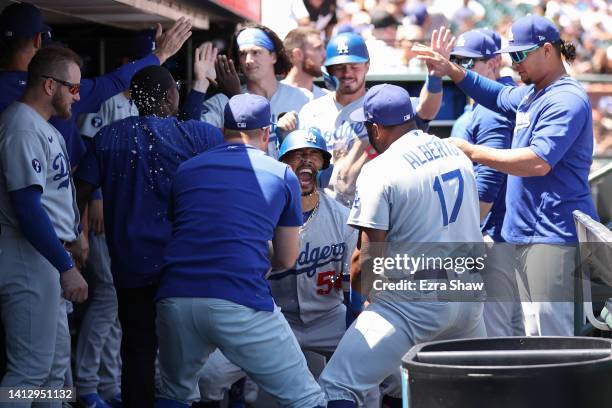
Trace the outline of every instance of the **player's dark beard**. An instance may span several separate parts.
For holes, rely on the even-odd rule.
[[[56,92],[53,96],[51,103],[55,111],[55,115],[63,119],[69,119],[71,116],[71,104],[63,104],[61,96],[59,92]]]
[[[318,77],[322,76],[322,74],[321,67],[314,64],[310,58],[306,58],[302,63],[302,70],[309,75],[314,77]]]

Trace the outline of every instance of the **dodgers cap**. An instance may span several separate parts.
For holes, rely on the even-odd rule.
[[[14,3],[5,8],[0,15],[0,34],[4,37],[15,37],[26,38],[34,35],[38,33],[46,33],[50,36],[51,29],[48,25],[44,23],[40,10],[35,6],[29,3]]]
[[[269,101],[263,96],[248,93],[233,96],[226,105],[224,111],[224,127],[227,129],[237,130],[241,131],[259,129],[271,125],[271,113]]]
[[[380,84],[369,89],[366,93],[364,100],[363,107],[356,110],[350,115],[350,119],[357,122],[371,122],[385,126],[392,126],[406,123],[415,117],[415,112],[412,106],[412,102],[409,94],[405,89],[395,85],[387,84]]]
[[[460,35],[457,39],[456,44],[450,54],[451,55],[474,58],[490,58],[494,56],[497,50],[494,40],[488,35],[478,30],[471,30]]]
[[[542,45],[547,42],[556,42],[560,40],[560,35],[559,31],[552,21],[540,16],[533,15],[529,15],[520,18],[513,23],[509,34],[508,45],[497,52],[502,53],[506,53],[524,51]]]

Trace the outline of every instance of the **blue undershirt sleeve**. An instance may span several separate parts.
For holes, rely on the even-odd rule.
[[[112,72],[104,75],[89,79],[85,79],[81,80],[80,100],[72,105],[73,114],[84,113],[93,113],[98,112],[103,102],[115,95],[128,89],[133,75],[145,67],[153,65],[159,65],[159,59],[154,54],[150,54],[143,58],[124,65]]]
[[[23,233],[32,246],[39,252],[60,272],[64,272],[72,268],[74,265],[68,253],[62,245],[53,227],[48,215],[42,207],[41,199],[42,193],[39,186],[32,185],[25,188],[18,190],[9,193],[14,205],[16,217]]]
[[[456,85],[466,94],[488,109],[495,111],[510,117],[514,115],[521,101],[531,88],[527,86],[517,87],[519,86],[505,86],[497,82],[488,79],[471,71],[467,71],[464,79]]]
[[[179,120],[185,121],[191,119],[195,120],[200,121],[204,104],[206,94],[192,89],[189,93],[181,110],[179,114]]]

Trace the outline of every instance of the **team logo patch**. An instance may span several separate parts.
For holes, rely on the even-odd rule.
[[[540,41],[544,41],[545,39],[545,37],[540,35],[538,35],[539,42]]]
[[[52,136],[47,136],[47,138],[49,142],[49,143],[53,143],[53,139],[54,140]]]
[[[240,128],[246,128],[247,124],[244,122],[237,122],[237,127]]]
[[[316,139],[316,134],[311,130],[309,130],[309,131],[305,138],[306,141],[312,143],[316,143],[317,137]]]
[[[42,169],[42,167],[38,159],[33,159],[31,163],[33,168],[36,173],[40,173]]]
[[[91,124],[94,128],[98,128],[102,126],[102,118],[98,116],[95,116],[91,118]]]
[[[349,52],[349,47],[347,41],[343,39],[342,39],[338,41],[337,48],[337,53],[340,54],[348,54]]]
[[[510,42],[514,42],[514,38],[512,30],[509,30],[508,37],[508,41]]]

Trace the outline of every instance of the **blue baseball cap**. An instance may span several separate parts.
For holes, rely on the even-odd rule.
[[[529,15],[520,18],[513,23],[508,37],[509,42],[507,46],[498,51],[500,53],[506,53],[524,51],[542,45],[547,42],[555,42],[560,40],[560,35],[559,31],[552,21],[540,16],[533,15]]]
[[[415,117],[414,111],[409,93],[405,89],[395,85],[387,84],[382,84],[371,87],[366,93],[364,99],[363,107],[356,110],[350,115],[350,119],[356,122],[370,122],[385,126],[392,126],[406,123]]]
[[[126,51],[127,55],[130,59],[139,59],[144,57],[152,53],[156,49],[155,36],[155,31],[150,29],[137,33],[134,37],[130,38],[128,42]]]
[[[263,96],[248,93],[233,96],[226,105],[224,111],[224,127],[227,129],[244,131],[258,129],[271,125],[271,113],[269,101]]]
[[[451,52],[450,55],[475,58],[492,58],[497,50],[495,43],[491,37],[478,30],[471,30],[460,35],[457,39],[456,45]]]
[[[33,36],[39,33],[45,33],[50,37],[51,28],[44,22],[40,10],[35,6],[29,3],[14,3],[3,9],[0,15],[0,35],[4,37],[12,37],[25,38]]]
[[[495,31],[489,28],[484,28],[477,31],[479,31],[490,37],[494,42],[496,47],[496,51],[500,50],[501,48],[501,44],[502,40],[500,35]]]
[[[326,49],[326,58],[323,65],[327,66],[349,63],[364,63],[369,61],[369,53],[364,39],[356,33],[346,32],[337,35],[331,38]]]

